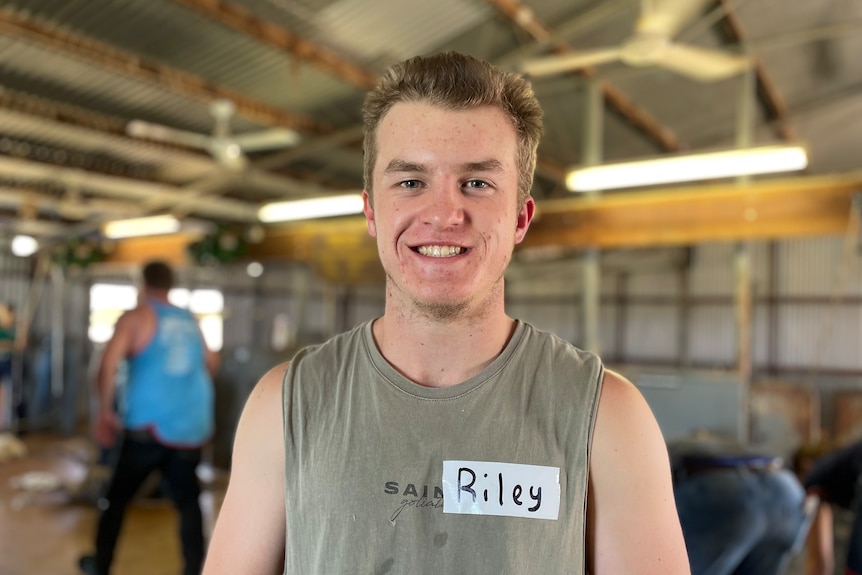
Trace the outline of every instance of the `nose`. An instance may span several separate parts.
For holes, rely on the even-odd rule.
[[[432,193],[426,195],[427,201],[423,214],[425,223],[433,226],[438,229],[448,229],[459,226],[465,221],[465,213],[464,196],[458,184],[454,182],[446,182],[445,184],[436,186]]]

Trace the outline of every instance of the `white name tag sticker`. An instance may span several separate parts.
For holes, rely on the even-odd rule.
[[[474,461],[454,461],[444,460],[442,481],[443,489],[443,513],[504,516],[553,520],[558,520],[561,491],[559,479],[560,471],[558,467],[552,467],[509,463]]]

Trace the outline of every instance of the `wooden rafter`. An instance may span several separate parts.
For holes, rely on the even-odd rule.
[[[605,100],[613,111],[617,113],[628,123],[640,131],[664,151],[678,151],[681,146],[677,136],[671,129],[664,125],[636,103],[614,84],[606,80],[601,80],[601,88]],[[486,0],[508,19],[530,35],[536,42],[549,43],[553,53],[566,53],[572,51],[571,47],[561,41],[552,41],[552,35],[548,28],[540,22],[526,5],[518,0]],[[594,67],[584,67],[577,72],[587,77],[594,77],[598,74]]]
[[[834,177],[813,177],[760,181],[742,186],[732,182],[709,186],[619,193],[539,202],[537,215],[520,249],[541,248],[551,246],[577,248],[595,247],[610,248],[685,245],[717,241],[758,240],[815,235],[836,235],[846,233],[855,196],[862,193],[861,173]],[[247,257],[262,260],[288,260],[310,263],[329,280],[350,282],[376,280],[381,276],[375,241],[368,234],[364,218],[353,217],[313,222],[302,222],[280,228],[271,228],[263,242],[249,246]],[[112,261],[138,261],[135,254],[157,250],[177,249],[176,239],[166,238],[160,247],[157,239],[139,239],[125,245],[112,255]]]
[[[758,98],[763,108],[767,120],[773,121],[780,136],[785,140],[789,141],[795,139],[795,133],[789,122],[789,114],[783,98],[780,94],[761,60],[755,57],[753,63],[756,77]],[[717,0],[724,10],[724,17],[720,23],[719,28],[731,43],[744,45],[746,41],[746,33],[737,13],[729,0]]]
[[[257,17],[245,8],[237,4],[218,0],[174,0],[175,2],[195,10],[220,23],[286,52],[352,85],[364,90],[371,89],[376,83],[377,75],[338,54],[334,51],[295,34],[267,20]]]
[[[556,246],[560,245],[577,248],[595,246],[605,248],[684,245],[715,241],[752,240],[813,235],[843,234],[848,226],[854,195],[862,193],[862,173],[845,176],[766,180],[740,185],[733,183],[652,191],[641,191],[606,194],[597,198],[576,198],[546,202],[539,205],[538,218],[527,234],[523,247]]]
[[[322,133],[329,130],[316,124],[310,119],[297,114],[293,114],[248,97],[241,92],[217,85],[188,72],[143,59],[139,56],[59,27],[43,23],[10,9],[1,9],[0,14],[0,32],[38,44],[128,77],[156,84],[166,89],[185,96],[207,102],[220,98],[229,99],[235,103],[237,114],[264,125],[281,126],[307,133]]]
[[[0,107],[5,109],[23,113],[63,124],[95,130],[116,135],[125,135],[125,121],[120,118],[89,110],[68,104],[54,101],[6,88],[0,89]]]

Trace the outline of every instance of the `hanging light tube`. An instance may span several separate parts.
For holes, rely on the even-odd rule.
[[[574,192],[584,192],[733,177],[804,170],[808,165],[807,149],[799,145],[775,145],[760,147],[661,157],[652,159],[588,166],[571,170],[566,177],[567,188]]]
[[[173,215],[161,215],[155,216],[111,221],[103,225],[103,233],[107,238],[114,239],[174,233],[180,230],[180,222]]]
[[[332,196],[299,200],[275,202],[264,205],[258,210],[258,216],[261,221],[267,223],[302,220],[335,216],[357,214],[363,212],[363,202],[361,194],[345,194],[347,195]]]

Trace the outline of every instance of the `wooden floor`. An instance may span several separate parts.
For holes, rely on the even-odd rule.
[[[92,551],[97,512],[94,504],[86,497],[86,481],[95,454],[91,443],[86,439],[34,434],[21,437],[28,449],[27,456],[0,463],[0,575],[81,575],[76,563],[79,556]],[[176,575],[181,572],[181,563],[177,519],[170,502],[160,499],[139,499],[128,509],[116,553],[113,571],[123,575]],[[205,529],[210,531],[217,506],[221,503],[224,482],[220,476],[205,489],[202,499]],[[40,474],[33,472],[48,472],[47,479],[58,478],[63,485],[46,491],[26,490],[18,486],[22,478]]]

